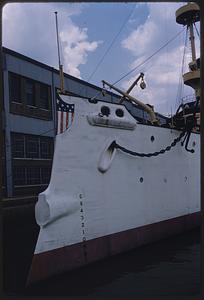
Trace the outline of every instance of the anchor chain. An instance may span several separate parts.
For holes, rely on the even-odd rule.
[[[114,140],[111,146],[124,152],[134,156],[145,157],[150,157],[157,156],[161,154],[163,154],[167,151],[170,151],[172,147],[173,147],[183,138],[186,133],[186,131],[184,131],[178,136],[180,137],[175,138],[171,145],[166,147],[166,148],[159,151],[157,151],[153,153],[140,153],[133,151],[121,146],[122,145],[117,144]]]
[[[181,143],[182,147],[183,146],[185,141],[186,141],[185,147],[186,151],[191,152],[189,153],[194,153],[194,149],[189,149],[187,148],[192,130],[195,125],[195,122],[194,117],[193,119],[191,115],[191,118],[188,118],[188,122],[186,122],[186,126],[184,130],[182,131],[178,137],[174,139],[172,143],[164,149],[157,151],[153,153],[139,153],[128,149],[120,145],[115,141],[111,144],[111,148],[114,149],[118,149],[124,152],[134,156],[145,157],[154,157],[164,153],[171,150],[174,146],[175,147],[178,142],[184,137],[184,139]]]

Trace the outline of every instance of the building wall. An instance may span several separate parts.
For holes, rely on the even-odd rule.
[[[4,66],[3,67],[4,101],[4,116],[3,127],[4,131],[5,155],[3,161],[5,162],[4,175],[4,197],[8,197],[28,195],[33,195],[38,193],[46,188],[49,181],[46,170],[51,170],[53,150],[54,146],[54,139],[56,131],[56,90],[60,84],[58,71],[53,68],[31,59],[8,49],[4,48],[3,53]],[[39,107],[27,105],[25,93],[26,87],[26,83],[29,79],[33,80],[40,84],[40,83],[48,85],[50,88],[49,100],[51,104],[49,108],[49,117],[47,111],[40,109]],[[94,97],[98,93],[97,98],[104,100],[104,97],[100,93],[101,89],[76,78],[65,74],[65,90],[75,94],[87,97]],[[16,101],[12,100],[11,89],[11,80],[12,76],[20,78],[21,84],[21,99]],[[48,138],[52,149],[47,158],[41,156],[42,153],[41,144],[46,144],[46,136]],[[110,93],[106,97],[106,101],[118,101],[118,97]],[[32,151],[28,151],[30,147]]]
[[[59,74],[57,70],[53,68],[11,50],[3,48],[3,72],[4,104],[3,125],[5,149],[3,163],[4,161],[4,185],[3,189],[4,193],[4,197],[8,197],[28,195],[36,195],[47,187],[51,170],[54,145],[54,139],[56,132],[56,91],[60,84]],[[65,90],[74,95],[90,98],[95,97],[100,100],[117,103],[121,97],[108,91],[104,97],[101,92],[101,88],[69,75],[65,73]],[[148,119],[147,114],[142,110],[134,106],[129,102],[124,100],[124,105],[129,109],[134,116],[143,119]],[[49,106],[44,109],[41,103],[42,98],[41,91],[48,91]],[[29,94],[31,90],[36,94],[35,99]],[[33,99],[35,100],[35,105],[30,105]],[[16,96],[18,88],[21,94]],[[17,88],[12,88],[15,81]]]

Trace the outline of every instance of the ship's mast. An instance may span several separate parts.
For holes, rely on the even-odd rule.
[[[59,66],[60,82],[60,89],[61,93],[62,93],[66,92],[64,90],[64,79],[63,66],[61,62],[60,55],[59,39],[58,26],[57,12],[55,12],[56,28],[57,40],[58,54]]]
[[[195,41],[193,25],[197,22],[200,21],[200,9],[199,7],[196,3],[190,2],[188,4],[181,7],[176,11],[176,22],[185,26],[187,26],[187,30],[189,30],[189,38],[191,46],[191,52],[192,60],[189,64],[189,72],[183,74],[184,84],[185,84],[192,87],[195,91],[196,99],[199,105],[200,99],[200,61],[199,57],[197,60],[196,56]]]

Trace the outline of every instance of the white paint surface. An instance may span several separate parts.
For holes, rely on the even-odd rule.
[[[170,151],[156,157],[148,158],[134,157],[118,150],[111,157],[103,156],[109,142],[115,140],[118,144],[134,151],[147,153],[158,151],[169,145],[181,132],[159,127],[136,124],[136,122],[123,105],[99,102],[94,104],[85,99],[63,96],[62,99],[66,102],[75,104],[75,115],[73,123],[70,129],[56,137],[53,165],[50,183],[48,189],[39,195],[39,201],[36,207],[36,218],[41,228],[36,247],[35,253],[40,253],[46,251],[81,242],[85,235],[87,240],[126,230],[199,211],[200,207],[200,135],[192,134],[189,143],[190,148],[195,140],[194,154],[189,153],[179,143]],[[90,116],[98,116],[102,105],[109,106],[111,113],[110,117],[115,126],[122,123],[123,119],[114,115],[115,109],[119,107],[125,111],[125,124],[135,122],[134,129],[123,129],[110,126],[98,126],[89,122]],[[84,225],[83,229],[85,233],[82,233],[82,224],[80,212],[80,204],[81,200],[83,204]],[[151,141],[152,134],[156,140]],[[144,182],[139,182],[142,176]],[[101,172],[100,167],[105,170]]]

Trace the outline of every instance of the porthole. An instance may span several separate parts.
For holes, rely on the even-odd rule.
[[[101,110],[102,115],[109,116],[110,112],[110,108],[107,106],[103,106],[102,105]]]
[[[118,116],[119,117],[123,117],[124,115],[124,111],[121,109],[116,109],[115,113],[117,117]]]
[[[143,177],[140,177],[140,181],[142,184],[143,180]]]
[[[153,142],[155,140],[154,136],[151,136],[151,141]]]
[[[196,143],[197,142],[193,141],[192,146],[195,147]]]

